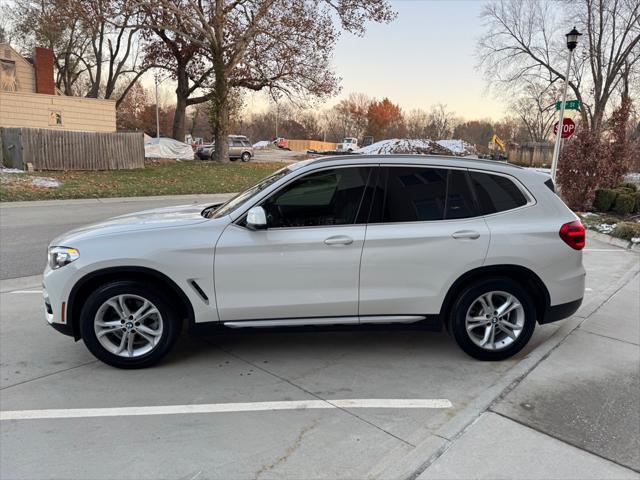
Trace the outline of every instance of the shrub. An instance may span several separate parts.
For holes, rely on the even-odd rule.
[[[621,193],[615,198],[614,210],[617,214],[624,215],[630,214],[634,211],[635,207],[636,200],[635,195],[625,193]]]
[[[613,189],[618,194],[630,194],[632,195],[636,193],[636,191],[634,189],[624,186],[621,185]]]
[[[585,127],[581,126],[573,137],[568,142],[559,159],[557,174],[557,181],[560,193],[570,208],[577,210],[583,210],[589,206],[593,200],[595,191],[601,186],[613,186],[620,182],[610,185],[602,181],[607,178],[606,171],[609,145],[602,141],[600,134]]]
[[[633,238],[640,238],[640,223],[632,222],[622,222],[618,223],[616,227],[612,233],[613,236],[624,239],[629,241]]]
[[[636,213],[640,213],[640,192],[637,192],[635,195],[635,207],[634,212]]]
[[[620,222],[620,219],[615,217],[604,216],[606,217],[602,217],[599,222],[601,224],[607,224],[611,225],[616,224]]]
[[[638,189],[636,185],[632,182],[625,182],[621,184],[620,183],[619,187],[630,189],[631,191],[636,192]]]
[[[594,197],[593,207],[596,211],[605,212],[609,211],[613,205],[615,201],[617,196],[617,192],[611,189],[598,189],[595,193],[595,199]]]

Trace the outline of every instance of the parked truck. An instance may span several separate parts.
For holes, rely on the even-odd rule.
[[[340,152],[352,152],[356,151],[359,147],[358,146],[358,142],[357,138],[353,137],[344,137],[342,142],[337,144],[336,150]]]

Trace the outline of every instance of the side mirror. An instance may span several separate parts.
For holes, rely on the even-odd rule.
[[[255,206],[250,209],[247,214],[247,218],[246,222],[248,229],[255,230],[266,229],[267,225],[266,214],[263,208],[259,206]]]

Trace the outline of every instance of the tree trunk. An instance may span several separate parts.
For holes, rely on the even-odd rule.
[[[212,117],[213,123],[215,147],[213,159],[220,162],[229,163],[228,146],[229,123],[228,86],[228,82],[225,75],[216,73],[216,80],[214,89],[213,108]]]
[[[185,124],[186,114],[187,100],[184,96],[177,92],[177,99],[176,106],[173,123],[172,132],[172,138],[173,138],[181,142],[185,142],[186,130]]]
[[[177,78],[176,99],[176,108],[173,122],[172,133],[172,138],[182,142],[186,141],[185,140],[186,129],[185,125],[187,102],[189,95],[189,89],[188,78],[186,72],[186,68],[179,65],[177,69],[178,74]]]

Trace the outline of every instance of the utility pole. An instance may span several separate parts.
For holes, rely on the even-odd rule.
[[[159,98],[158,91],[159,81],[157,73],[155,76],[155,85],[156,113],[156,136],[159,141],[160,136],[159,119]]]
[[[564,117],[566,97],[571,63],[573,56],[574,50],[578,42],[578,37],[582,35],[574,28],[566,35],[567,41],[567,47],[569,50],[569,54],[564,81],[563,93],[560,108],[560,113],[554,148],[552,160],[551,173],[552,180],[555,183],[558,162],[563,128]]]

